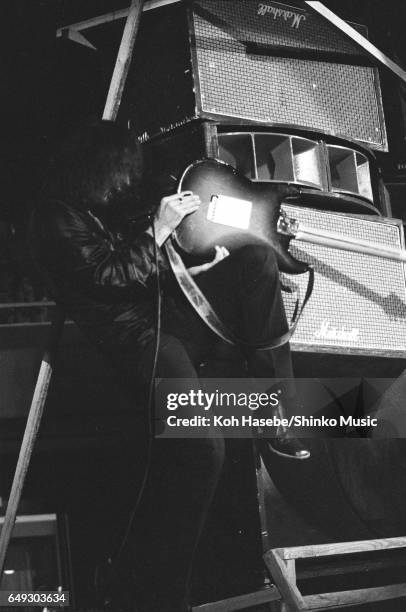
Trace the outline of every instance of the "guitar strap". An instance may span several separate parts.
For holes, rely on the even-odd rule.
[[[218,316],[186,268],[179,254],[173,244],[171,237],[165,242],[165,249],[171,266],[180,287],[185,296],[196,312],[212,331],[226,342],[233,345],[241,345],[260,350],[268,350],[280,347],[289,341],[295,330],[301,315],[312,293],[314,284],[314,271],[312,267],[308,268],[309,277],[305,296],[301,307],[299,297],[296,301],[296,303],[288,331],[284,334],[274,339],[271,344],[263,345],[265,346],[252,345],[245,341],[238,338],[222,321]]]

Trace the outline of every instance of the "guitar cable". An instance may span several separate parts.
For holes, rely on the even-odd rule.
[[[126,545],[143,496],[145,491],[151,467],[154,429],[154,413],[153,409],[154,391],[154,387],[159,351],[161,333],[162,305],[161,287],[159,267],[158,246],[156,240],[155,224],[153,215],[149,213],[148,218],[152,231],[154,251],[156,303],[155,320],[155,338],[151,372],[149,384],[147,407],[147,429],[148,443],[146,457],[146,462],[143,477],[135,503],[129,517],[126,528],[113,562],[110,556],[107,562],[112,565],[110,576],[104,588],[104,593],[113,584],[119,567],[119,563]],[[95,578],[95,582],[97,585],[98,575],[98,570],[96,567]]]

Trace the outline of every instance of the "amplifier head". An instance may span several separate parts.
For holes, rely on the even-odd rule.
[[[387,141],[378,71],[363,51],[336,28],[306,6],[299,8],[271,0],[263,2],[234,0],[195,0],[150,11],[143,18],[125,91],[126,108],[137,129],[147,137],[163,132],[197,119],[208,119],[223,123],[260,124],[268,126],[295,127],[359,142],[377,150],[387,150]],[[365,28],[357,26],[365,35]]]

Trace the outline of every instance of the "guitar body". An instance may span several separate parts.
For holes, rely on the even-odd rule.
[[[288,252],[290,238],[277,232],[277,222],[280,215],[280,205],[287,196],[292,195],[292,190],[287,184],[256,183],[239,174],[233,167],[215,159],[206,159],[195,162],[186,169],[180,181],[178,191],[190,190],[199,196],[202,203],[198,210],[185,218],[175,232],[175,238],[180,248],[187,254],[212,258],[215,245],[225,246],[230,250],[249,244],[267,243],[274,249],[280,271],[294,274],[304,273],[307,269],[307,264],[296,259]]]

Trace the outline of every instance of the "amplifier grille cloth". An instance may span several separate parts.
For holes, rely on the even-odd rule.
[[[355,56],[362,56],[364,52],[354,43],[344,36],[324,19],[315,13],[299,8],[294,8],[286,4],[272,1],[261,3],[254,0],[243,1],[239,0],[197,0],[194,5],[196,13],[218,24],[220,28],[232,30],[237,39],[244,42],[252,42],[267,46],[281,46],[301,48],[324,51],[334,51]],[[285,9],[291,14],[277,16],[269,11]],[[356,25],[357,30],[366,35],[368,30],[363,26]],[[265,12],[261,11],[261,6],[265,8]]]
[[[245,44],[239,40],[239,30],[233,32],[194,13],[197,61],[202,109],[204,112],[258,121],[301,126],[327,133],[346,136],[352,139],[368,143],[373,147],[380,149],[386,147],[386,135],[379,111],[374,68],[263,55],[247,54]],[[267,42],[270,33],[260,34],[265,27],[264,20],[258,24],[257,10],[249,11],[234,2],[220,2],[222,19],[234,25],[237,15],[244,32],[244,40],[252,38],[254,31],[257,43]],[[291,31],[291,26],[282,21],[286,30]],[[289,46],[295,46],[289,39]],[[274,24],[273,18],[268,23]]]
[[[406,352],[406,286],[404,264],[358,253],[348,252],[293,240],[291,244],[291,251],[295,257],[311,263],[315,269],[315,286],[313,294],[303,314],[291,344],[304,345],[310,349],[323,350],[330,348],[339,352],[366,353],[374,354]],[[402,248],[401,229],[394,223],[387,223],[284,205],[286,212],[306,225],[381,244],[393,248]],[[306,287],[306,275],[294,276],[282,275],[283,281],[294,289],[299,287],[302,297]],[[294,299],[288,294],[284,294],[285,304],[288,316],[292,314]]]

